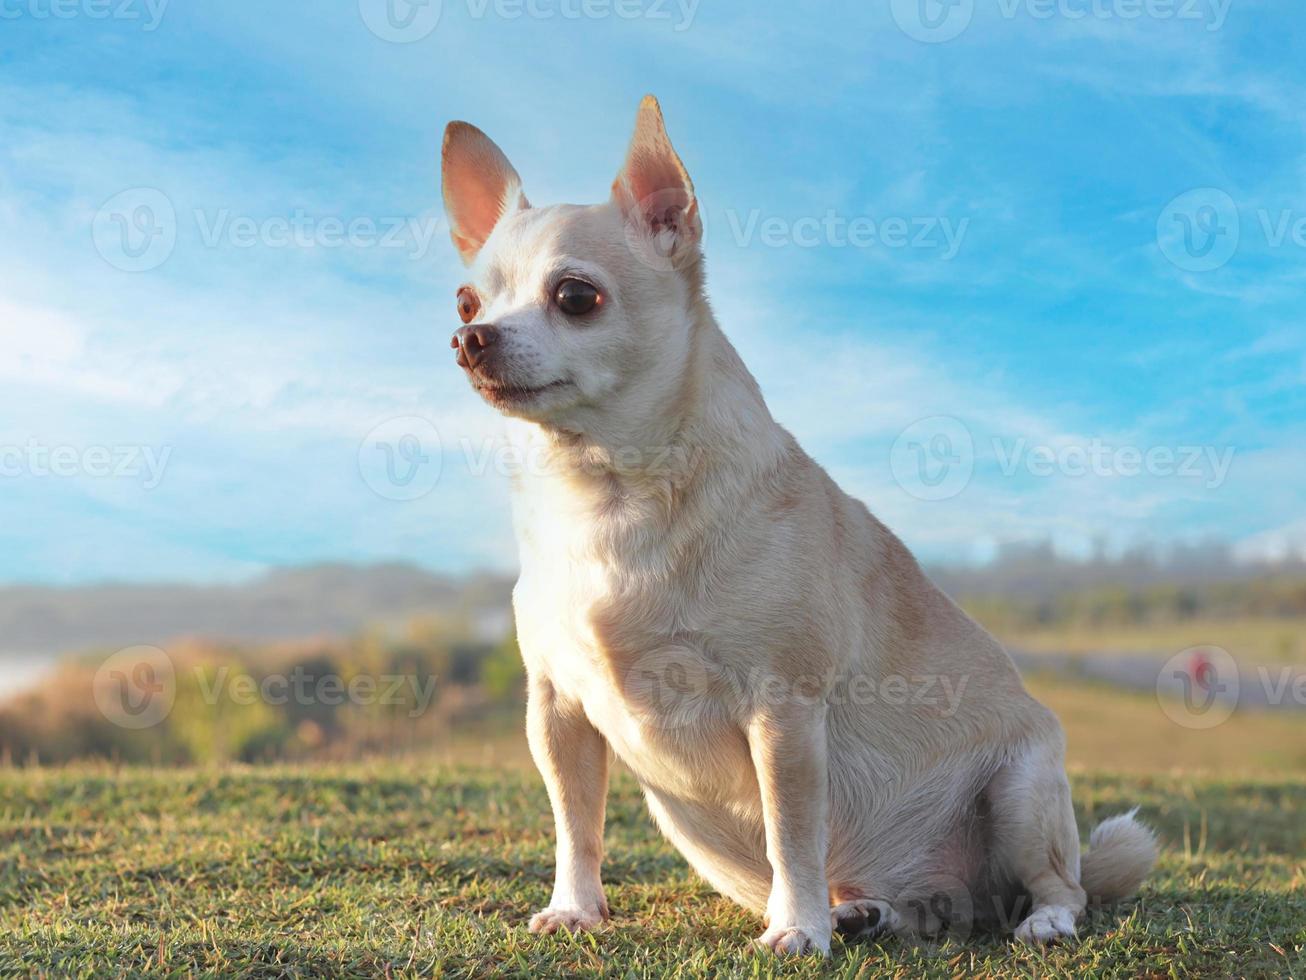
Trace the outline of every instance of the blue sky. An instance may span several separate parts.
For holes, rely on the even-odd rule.
[[[927,559],[981,561],[1004,542],[1051,539],[1068,554],[1147,541],[1226,538],[1248,557],[1306,552],[1306,332],[1301,299],[1306,279],[1306,19],[1289,0],[903,0],[845,5],[664,0],[389,0],[274,5],[236,0],[0,0],[0,582],[241,578],[272,566],[324,560],[412,560],[439,570],[512,569],[515,560],[493,415],[467,390],[447,348],[461,270],[439,211],[436,159],[444,123],[467,118],[501,143],[536,203],[601,200],[621,159],[640,96],[655,92],[703,202],[712,302],[782,421],[831,472]]]

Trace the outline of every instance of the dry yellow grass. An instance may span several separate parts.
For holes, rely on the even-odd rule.
[[[1204,731],[1185,728],[1171,720],[1152,696],[1087,682],[1037,675],[1026,679],[1031,692],[1058,714],[1067,732],[1069,765],[1077,769],[1145,773],[1180,771],[1230,776],[1252,773],[1271,775],[1306,774],[1306,714],[1240,709],[1219,726]],[[440,762],[532,771],[533,767],[520,725],[465,729],[442,743],[434,754]]]
[[[1067,732],[1069,764],[1075,767],[1130,772],[1164,772],[1174,770],[1230,775],[1260,773],[1272,775],[1306,774],[1306,712],[1239,710],[1220,725],[1203,731],[1184,727],[1169,719],[1154,697],[1095,684],[1036,676],[1026,682],[1032,693],[1057,713]]]

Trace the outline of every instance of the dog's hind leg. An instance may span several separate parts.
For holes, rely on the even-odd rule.
[[[831,889],[831,918],[832,928],[847,940],[874,938],[898,928],[899,919],[891,904],[887,901],[873,898],[862,889],[841,886]]]
[[[1034,901],[1031,910],[1015,930],[1016,939],[1026,943],[1043,944],[1075,936],[1077,920],[1086,906],[1086,894],[1080,883],[1080,845],[1064,764],[1064,737],[1055,722],[1000,768],[987,787],[992,849],[990,858],[996,878],[1014,879]],[[1007,909],[994,909],[1001,918],[1010,914]]]

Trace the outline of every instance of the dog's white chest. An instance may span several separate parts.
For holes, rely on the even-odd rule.
[[[560,693],[579,702],[619,758],[646,784],[694,798],[748,791],[751,773],[746,742],[724,711],[716,666],[711,661],[706,638],[682,630],[671,597],[635,585],[603,563],[579,560],[536,564],[527,561],[514,596],[522,649],[533,670],[542,671]]]

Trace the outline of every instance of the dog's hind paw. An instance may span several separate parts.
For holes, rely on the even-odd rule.
[[[530,920],[529,931],[533,933],[552,934],[562,929],[574,932],[590,931],[602,923],[604,915],[601,911],[576,908],[557,908],[549,907],[535,914]]]
[[[832,928],[848,939],[873,938],[896,928],[898,924],[898,916],[887,902],[871,899],[856,899],[838,904],[831,909]]]
[[[1071,908],[1047,905],[1036,908],[1020,925],[1015,932],[1015,938],[1020,942],[1030,945],[1044,945],[1076,936],[1076,914]]]

